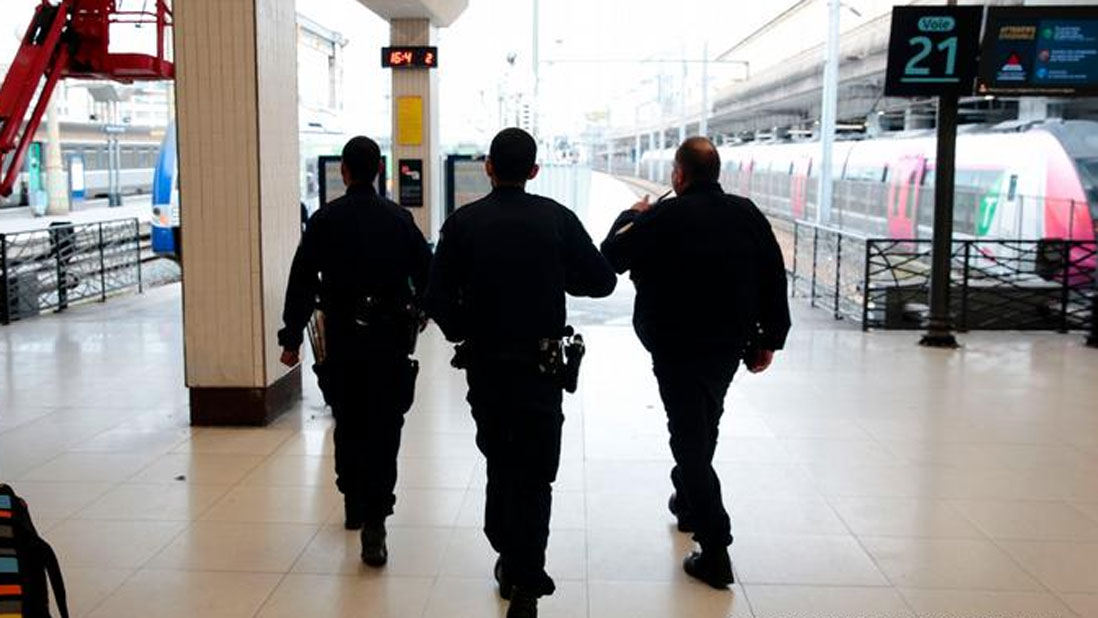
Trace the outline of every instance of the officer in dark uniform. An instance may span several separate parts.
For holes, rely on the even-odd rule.
[[[730,521],[722,502],[720,482],[712,465],[726,393],[741,360],[754,374],[768,369],[775,351],[783,348],[790,325],[785,271],[781,251],[765,217],[750,200],[724,193],[719,183],[721,165],[718,151],[708,139],[697,137],[688,140],[677,150],[672,178],[677,197],[651,206],[646,198],[618,217],[601,249],[618,273],[630,272],[636,287],[634,329],[650,353],[668,418],[671,448],[676,464],[670,475],[675,489],[669,504],[681,531],[692,532],[702,551],[689,554],[683,564],[687,573],[719,589],[734,582],[728,549],[732,541]]]
[[[425,240],[408,211],[377,194],[374,184],[381,162],[379,146],[367,137],[352,138],[342,152],[342,171],[347,193],[312,216],[294,259],[285,301],[284,327],[279,333],[283,362],[292,367],[298,363],[303,331],[318,302],[325,314],[326,370],[330,383],[327,394],[332,400],[337,485],[344,496],[346,529],[362,529],[362,559],[371,566],[383,566],[387,559],[385,519],[393,513],[398,451],[405,414],[411,407],[418,364],[410,358],[421,323],[417,307],[429,275],[431,253]]]
[[[500,556],[495,569],[501,596],[511,599],[508,618],[536,617],[537,598],[554,592],[556,586],[544,569],[550,517],[551,485],[558,471],[563,417],[561,380],[551,367],[566,331],[565,294],[604,298],[616,287],[616,275],[592,242],[576,215],[555,201],[525,192],[525,183],[538,174],[536,142],[521,129],[505,129],[493,139],[486,168],[494,189],[488,196],[459,209],[443,224],[426,300],[427,311],[451,342],[462,342],[454,365],[467,368],[468,398],[477,427],[477,445],[487,460],[486,536]]]

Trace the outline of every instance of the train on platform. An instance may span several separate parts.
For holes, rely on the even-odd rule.
[[[955,233],[960,238],[1095,241],[1098,214],[1098,121],[1049,121],[1024,127],[964,126],[957,142]],[[936,167],[936,141],[933,132],[915,132],[870,139],[838,141],[834,153],[835,198],[828,225],[866,236],[905,239],[929,238],[932,234]],[[819,142],[753,142],[720,147],[724,189],[750,197],[772,216],[815,222],[815,203],[819,176],[820,150]],[[641,174],[652,182],[669,183],[674,149],[647,152],[641,159]]]

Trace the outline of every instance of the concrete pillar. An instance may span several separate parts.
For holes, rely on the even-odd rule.
[[[300,396],[300,367],[289,372],[280,364],[277,338],[289,266],[300,236],[296,17],[294,0],[188,0],[175,5],[176,89],[181,202],[185,365],[192,425],[261,425],[272,420]]]
[[[634,150],[634,177],[641,177],[641,160],[642,156],[641,135],[639,132],[635,135]]]
[[[59,120],[57,107],[59,99],[63,96],[64,88],[56,89],[48,106],[47,117],[47,133],[48,141],[46,151],[46,163],[48,192],[47,215],[56,216],[63,216],[69,214],[70,210],[68,175],[65,170],[62,155]]]
[[[393,95],[392,130],[393,140],[392,153],[395,187],[394,200],[409,208],[421,230],[430,240],[436,236],[443,217],[439,168],[438,91],[438,74],[436,69],[416,68],[392,69],[392,91]],[[430,46],[436,44],[437,29],[428,18],[402,19],[391,19],[391,45],[396,46]],[[401,188],[404,182],[400,168],[401,160],[419,161],[422,167],[422,206],[417,206],[402,198]]]

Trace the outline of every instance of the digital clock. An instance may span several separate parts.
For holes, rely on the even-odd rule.
[[[382,47],[382,68],[438,68],[438,48],[433,46],[409,46],[407,47]]]

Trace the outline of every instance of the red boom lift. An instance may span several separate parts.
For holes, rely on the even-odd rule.
[[[155,0],[155,10],[120,10],[118,0],[63,0],[55,4],[42,0],[22,41],[21,46],[0,90],[0,196],[10,195],[20,172],[25,155],[34,137],[58,81],[64,78],[74,78],[125,82],[170,80],[175,77],[174,63],[166,59],[167,30],[173,26],[172,12],[165,0]],[[157,55],[110,54],[110,29],[113,24],[156,25]],[[30,116],[26,116],[37,92],[38,97]]]

